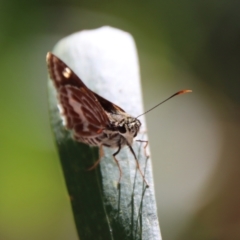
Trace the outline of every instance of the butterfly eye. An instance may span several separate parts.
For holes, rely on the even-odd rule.
[[[119,132],[122,133],[126,133],[126,129],[124,125],[123,126],[119,126],[118,129]]]

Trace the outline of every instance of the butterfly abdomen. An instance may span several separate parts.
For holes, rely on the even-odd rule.
[[[76,141],[82,142],[91,146],[104,146],[112,148],[115,148],[119,146],[119,144],[122,146],[126,145],[126,140],[118,133],[107,133],[107,134],[104,132],[94,137],[83,137],[83,136],[78,134],[75,132],[73,136]]]

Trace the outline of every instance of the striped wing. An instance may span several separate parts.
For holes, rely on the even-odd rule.
[[[102,130],[109,126],[110,122],[107,115],[104,110],[99,101],[93,92],[89,90],[76,74],[63,62],[61,60],[51,53],[47,53],[47,63],[50,77],[53,82],[58,94],[59,106],[58,106],[63,119],[63,124],[70,130],[74,130],[75,134],[84,137],[91,137],[100,134]]]

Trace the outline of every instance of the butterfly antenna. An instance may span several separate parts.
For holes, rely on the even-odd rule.
[[[136,117],[137,118],[138,118],[143,115],[144,115],[149,112],[151,111],[160,105],[172,98],[178,95],[188,93],[193,91],[191,90],[183,90],[179,91],[169,97],[155,106],[143,113]]]

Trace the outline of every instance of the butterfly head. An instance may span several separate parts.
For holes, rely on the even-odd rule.
[[[136,118],[130,117],[126,117],[128,118],[123,118],[119,123],[116,128],[120,135],[122,135],[126,140],[129,144],[132,144],[134,136],[135,137],[136,137],[139,131],[141,126],[141,122]]]

